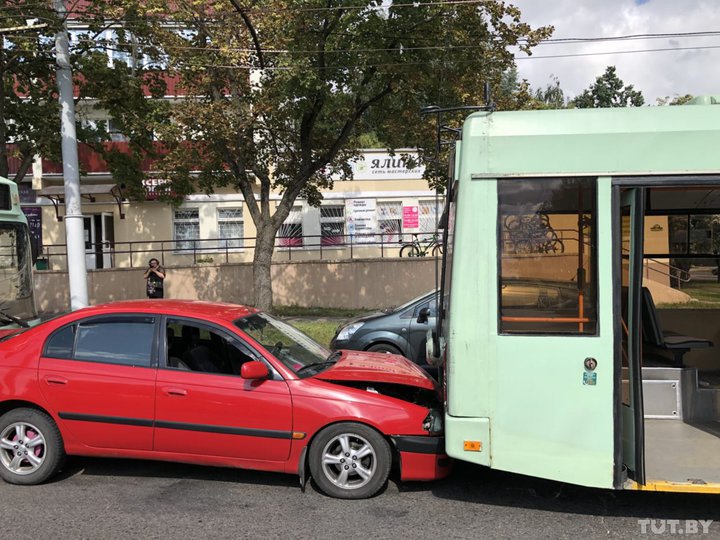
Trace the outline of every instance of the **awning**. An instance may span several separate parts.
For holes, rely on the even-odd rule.
[[[91,202],[95,202],[98,195],[110,195],[116,202],[119,209],[119,214],[121,219],[125,218],[122,205],[123,199],[122,188],[117,184],[80,184],[80,195]],[[59,204],[64,202],[65,190],[65,186],[49,186],[38,191],[37,194],[47,198],[52,202],[55,208],[57,221],[62,221],[63,217],[59,213]]]

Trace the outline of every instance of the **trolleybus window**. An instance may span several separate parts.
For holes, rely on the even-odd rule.
[[[577,179],[511,179],[498,181],[499,210],[498,215],[498,258],[501,265],[498,302],[500,311],[499,328],[500,333],[565,334],[595,335],[597,330],[596,252],[595,229],[596,205],[596,180],[588,178]]]

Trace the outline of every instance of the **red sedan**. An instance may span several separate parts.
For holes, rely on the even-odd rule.
[[[396,355],[350,351],[329,352],[293,327],[254,309],[235,305],[186,301],[159,300],[123,302],[83,309],[0,338],[0,477],[14,484],[35,484],[45,481],[61,468],[65,455],[104,456],[163,460],[299,474],[302,486],[310,475],[323,492],[339,498],[361,498],[373,496],[385,484],[394,461],[399,467],[401,480],[431,480],[446,476],[450,469],[442,435],[442,415],[436,382],[408,360]]]

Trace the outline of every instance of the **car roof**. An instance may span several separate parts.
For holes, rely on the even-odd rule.
[[[236,304],[191,300],[173,300],[157,299],[155,300],[133,300],[112,302],[85,308],[73,313],[87,316],[114,313],[147,313],[194,317],[222,319],[229,321],[233,321],[259,311],[254,308]]]

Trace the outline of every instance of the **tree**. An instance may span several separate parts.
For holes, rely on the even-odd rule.
[[[552,82],[547,84],[544,89],[537,89],[535,92],[535,99],[544,104],[546,109],[561,109],[566,107],[566,101],[564,93],[560,85],[559,79],[554,74],[551,78]]]
[[[0,28],[5,29],[0,36],[0,176],[10,177],[10,160],[17,159],[17,169],[12,179],[19,182],[30,169],[35,155],[40,154],[51,158],[59,156],[59,117],[55,76],[54,41],[52,36],[60,23],[48,3],[9,0],[0,11]],[[48,25],[42,30],[22,29],[31,18]]]
[[[0,12],[0,28],[16,28],[0,35],[0,176],[10,177],[11,160],[16,160],[16,171],[12,176],[17,183],[26,176],[36,155],[55,161],[60,161],[60,118],[56,83],[55,36],[62,22],[51,6],[53,2],[26,2],[19,0],[7,2]],[[77,105],[85,97],[93,97],[100,107],[109,110],[115,119],[119,120],[132,140],[130,154],[117,152],[102,145],[109,137],[104,125],[94,128],[78,123],[77,132],[79,144],[89,144],[105,157],[115,175],[124,178],[135,175],[137,182],[133,185],[142,185],[138,169],[141,160],[152,148],[144,128],[145,121],[133,123],[127,119],[139,116],[152,117],[152,111],[163,106],[163,102],[144,99],[145,88],[156,89],[155,96],[161,96],[162,92],[149,73],[139,79],[121,62],[108,67],[107,51],[96,43],[97,34],[111,25],[118,11],[111,1],[85,4],[82,12],[73,12],[74,17],[87,21],[89,29],[85,38],[72,45]],[[26,19],[37,21],[35,30],[24,28]],[[83,108],[78,107],[78,118],[82,120]]]
[[[517,70],[511,69],[504,76],[500,86],[500,94],[496,101],[499,110],[524,110],[557,109],[566,107],[565,98],[558,79],[553,76],[552,81],[544,89],[540,88],[533,90],[527,80],[517,81]]]
[[[690,94],[686,94],[681,96],[676,94],[673,98],[667,96],[663,98],[657,98],[655,103],[659,106],[669,106],[682,105],[692,100],[694,96]]]
[[[367,134],[394,147],[424,144],[432,147],[433,126],[419,117],[418,110],[427,104],[450,105],[481,103],[483,82],[497,84],[514,59],[507,47],[516,45],[526,52],[552,32],[550,26],[534,30],[521,20],[520,10],[499,0],[471,3],[395,3],[378,0],[176,0],[169,15],[166,0],[95,0],[91,5],[104,10],[103,23],[111,16],[123,24],[114,48],[144,57],[144,65],[115,65],[119,77],[114,87],[90,47],[80,53],[85,71],[96,73],[85,90],[114,116],[134,142],[131,154],[116,156],[131,190],[141,193],[143,173],[138,169],[142,156],[154,152],[147,135],[153,134],[164,147],[156,170],[169,180],[165,196],[179,199],[200,189],[209,193],[220,186],[233,186],[243,195],[257,232],[253,261],[255,305],[266,310],[272,308],[271,263],[277,233],[299,196],[316,205],[322,200],[321,190],[331,188],[335,179],[351,177],[350,163]],[[176,78],[184,98],[152,107],[140,98],[143,86],[152,80],[162,87],[159,69]],[[279,193],[278,205],[271,204],[271,192]],[[99,136],[94,147],[104,151]],[[132,99],[121,97],[127,91]]]
[[[233,11],[223,3],[180,2],[176,14],[193,23],[189,40],[167,32],[155,34],[190,95],[196,96],[171,109],[172,121],[161,126],[161,136],[171,150],[164,161],[167,175],[184,187],[189,185],[187,172],[198,163],[204,164],[197,180],[203,188],[232,184],[242,193],[257,231],[254,265],[254,303],[265,310],[272,307],[270,269],[276,234],[299,196],[319,205],[322,189],[331,188],[334,179],[350,177],[349,161],[356,156],[358,129],[363,119],[373,120],[379,139],[394,143],[416,139],[422,133],[416,113],[421,106],[441,100],[451,103],[477,102],[484,79],[496,79],[513,60],[506,48],[525,38],[525,50],[547,34],[545,30],[535,31],[520,21],[520,13],[498,1],[478,5],[396,7],[377,1],[302,2],[278,1],[240,4],[233,0]],[[275,210],[270,205],[270,193],[274,189],[282,194]],[[480,44],[479,50],[461,48],[470,42]],[[190,150],[182,142],[190,140],[199,143]],[[257,200],[254,184],[260,184]],[[221,17],[227,24],[215,23]],[[251,67],[255,76],[247,76]]]
[[[641,92],[634,89],[633,85],[629,85],[625,86],[622,80],[617,76],[615,66],[608,66],[604,74],[596,79],[596,82],[587,89],[580,95],[571,101],[571,104],[578,108],[600,108],[638,106],[642,106],[645,102]]]

